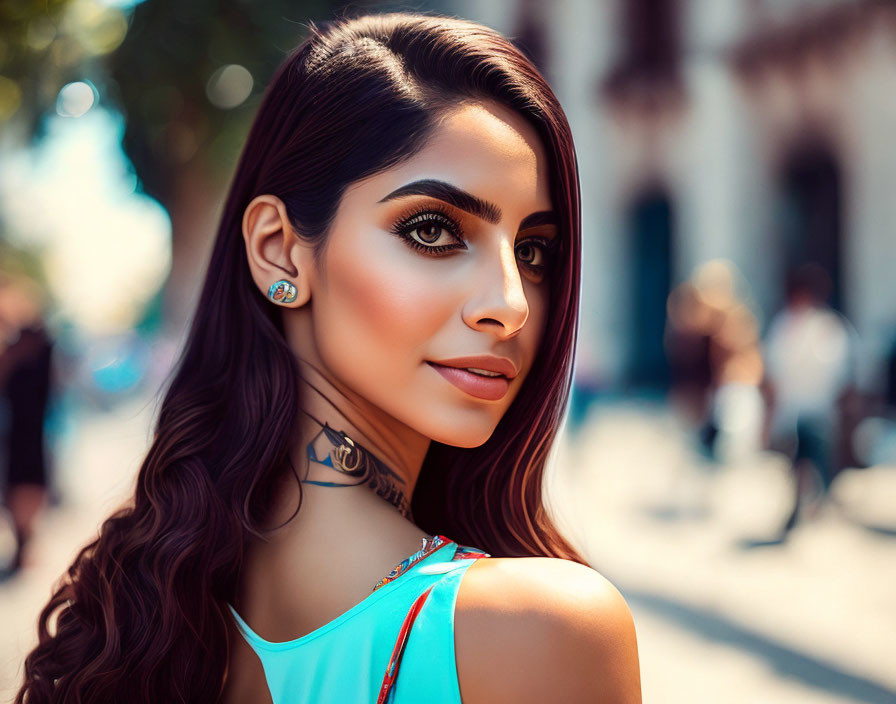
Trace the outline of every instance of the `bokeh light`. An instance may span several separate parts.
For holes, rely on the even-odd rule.
[[[98,98],[98,94],[92,84],[86,81],[77,81],[65,85],[59,92],[56,107],[57,114],[64,117],[79,117],[83,115],[94,105]]]
[[[206,91],[209,101],[217,107],[224,109],[231,109],[240,105],[249,97],[253,86],[253,79],[251,73],[243,66],[236,64],[230,64],[220,68],[212,75],[207,84]]]

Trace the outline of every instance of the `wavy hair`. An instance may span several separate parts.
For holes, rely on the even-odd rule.
[[[226,603],[234,598],[248,535],[264,536],[263,525],[280,477],[292,469],[288,458],[301,401],[298,364],[283,335],[282,309],[266,299],[251,279],[241,228],[244,209],[256,195],[270,193],[282,199],[297,232],[308,239],[318,260],[342,194],[350,184],[407,160],[424,146],[441,116],[462,102],[493,100],[518,112],[537,129],[549,158],[551,196],[558,214],[561,241],[550,285],[550,315],[533,369],[487,443],[472,449],[432,442],[412,498],[412,512],[420,528],[501,556],[552,556],[585,562],[554,526],[543,503],[542,482],[548,454],[563,419],[570,391],[578,316],[581,238],[578,172],[572,136],[560,104],[539,71],[507,38],[482,24],[437,14],[394,12],[310,24],[308,37],[287,56],[268,85],[231,182],[205,278],[182,352],[167,384],[149,449],[140,467],[133,499],[102,522],[97,539],[81,549],[38,617],[39,644],[28,654],[16,704],[47,702],[216,702],[224,690],[229,650]]]

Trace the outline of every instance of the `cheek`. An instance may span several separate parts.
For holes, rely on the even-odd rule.
[[[412,258],[388,242],[375,244],[377,237],[373,236],[354,238],[355,246],[350,250],[332,247],[327,258],[327,282],[322,304],[315,312],[316,335],[322,356],[340,375],[360,383],[375,373],[378,378],[407,379],[408,372],[419,365],[427,349],[427,343],[443,325],[451,313],[453,302],[447,291],[441,290],[438,280],[429,275],[426,266],[416,265]]]

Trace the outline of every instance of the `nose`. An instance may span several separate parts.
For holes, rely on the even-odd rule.
[[[497,258],[490,247],[488,252],[483,252],[483,264],[478,268],[472,294],[468,299],[464,312],[464,320],[471,328],[496,334],[502,339],[513,337],[519,333],[529,316],[529,308],[513,246],[510,242],[503,238],[499,242]]]

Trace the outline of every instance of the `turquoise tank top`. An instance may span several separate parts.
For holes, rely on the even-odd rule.
[[[441,534],[422,539],[422,548],[403,561],[375,585],[371,594],[338,617],[302,637],[282,642],[267,641],[254,632],[232,606],[228,605],[240,631],[261,660],[273,704],[337,703],[456,704],[461,703],[454,648],[454,607],[460,582],[467,569],[478,559],[491,555],[475,548],[460,545]]]

